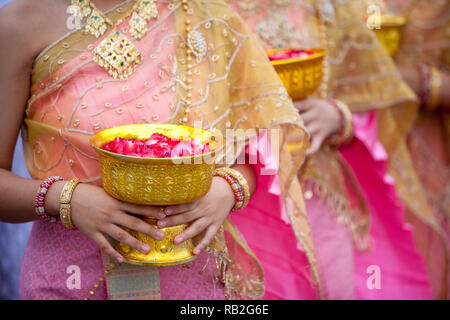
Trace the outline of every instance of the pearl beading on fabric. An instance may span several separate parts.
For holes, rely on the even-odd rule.
[[[190,39],[189,35],[191,31],[191,21],[188,16],[189,7],[188,4],[188,0],[182,0],[182,9],[186,12],[185,29],[187,36],[188,42],[188,46],[185,47],[186,50],[185,53],[187,63],[186,68],[186,95],[184,101],[185,106],[184,115],[180,122],[180,123],[185,124],[188,122],[188,118],[190,110],[192,103],[192,66],[193,68],[192,61],[192,57],[193,51],[191,47],[189,39]],[[202,41],[197,39],[197,46]]]

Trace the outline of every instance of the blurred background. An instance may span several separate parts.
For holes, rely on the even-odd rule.
[[[20,268],[24,251],[29,234],[31,230],[32,223],[20,224],[10,224],[0,222],[0,299],[18,299],[18,291]],[[19,139],[16,146],[12,171],[16,174],[25,177],[29,177],[24,160],[22,145],[22,141]],[[11,0],[0,0],[0,8],[7,4]]]

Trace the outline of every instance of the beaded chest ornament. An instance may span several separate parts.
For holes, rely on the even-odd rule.
[[[111,33],[96,46],[93,51],[93,61],[106,70],[111,77],[122,80],[126,79],[133,74],[137,67],[143,60],[141,53],[132,41],[115,28],[130,16],[128,23],[130,33],[136,41],[142,39],[148,31],[147,24],[151,19],[158,19],[157,0],[137,0],[128,16],[117,21]],[[187,14],[185,22],[186,42],[185,50],[187,63],[186,70],[186,93],[183,102],[185,108],[183,117],[178,121],[181,123],[187,123],[191,105],[192,91],[192,56],[199,58],[204,57],[208,51],[206,40],[200,32],[192,30],[189,16],[193,14],[189,7],[188,0],[180,0],[182,10]],[[112,25],[111,21],[99,10],[95,6],[90,0],[72,0],[72,5],[70,11],[73,16],[83,19],[88,16],[84,31],[98,38],[105,33],[107,29],[107,25]]]

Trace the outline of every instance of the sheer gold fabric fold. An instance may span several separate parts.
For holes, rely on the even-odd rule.
[[[422,108],[418,113],[418,117],[408,134],[406,145],[402,145],[398,153],[403,154],[404,159],[409,153],[411,166],[415,169],[414,176],[405,177],[401,186],[406,185],[411,177],[415,179],[411,184],[420,179],[421,187],[415,191],[420,192],[427,204],[427,210],[419,211],[423,208],[419,206],[410,207],[415,216],[407,215],[407,220],[418,230],[414,233],[419,250],[424,253],[427,263],[436,298],[448,299],[448,266],[449,260],[448,233],[448,219],[450,215],[450,138],[450,117],[447,111],[440,109],[429,111]],[[405,1],[387,0],[376,3],[382,7],[382,12],[404,16],[407,20],[395,61],[399,67],[416,70],[423,64],[437,68],[440,72],[448,74],[450,70],[450,1],[446,0],[429,1],[421,0],[411,0]],[[401,173],[402,162],[394,163],[397,172]],[[405,192],[410,191],[405,188]]]

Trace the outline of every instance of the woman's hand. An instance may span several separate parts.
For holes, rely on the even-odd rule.
[[[121,226],[146,234],[157,240],[162,240],[165,234],[160,230],[152,226],[141,219],[130,214],[138,215],[144,217],[153,217],[159,219],[166,217],[159,207],[141,206],[125,203],[117,200],[109,196],[102,188],[88,184],[80,184],[74,191],[71,202],[71,215],[73,224],[95,242],[100,248],[103,251],[114,259],[119,262],[123,262],[124,258],[115,250],[107,240],[105,234],[143,253],[148,253],[150,249],[147,244],[142,243],[127,232],[121,228]]]
[[[229,184],[222,178],[218,177],[214,177],[209,192],[202,198],[188,204],[167,207],[165,210],[166,218],[159,220],[157,225],[161,228],[187,223],[192,223],[186,230],[175,238],[175,244],[179,244],[194,237],[204,231],[205,233],[203,238],[194,250],[194,254],[198,254],[207,247],[214,237],[222,224],[232,209],[235,203],[235,199],[234,194]]]
[[[312,138],[311,145],[307,152],[307,156],[313,154],[319,150],[323,142],[331,135],[339,131],[341,124],[339,112],[332,104],[325,100],[313,98],[308,98],[308,99],[296,101],[294,103],[304,121],[306,127]]]
[[[420,73],[417,67],[413,67],[403,66],[399,66],[398,68],[403,78],[414,92],[418,96],[420,96],[423,90],[423,85]],[[448,112],[450,109],[450,75],[447,71],[440,70],[441,78],[440,93],[438,98],[439,100],[439,106]]]

